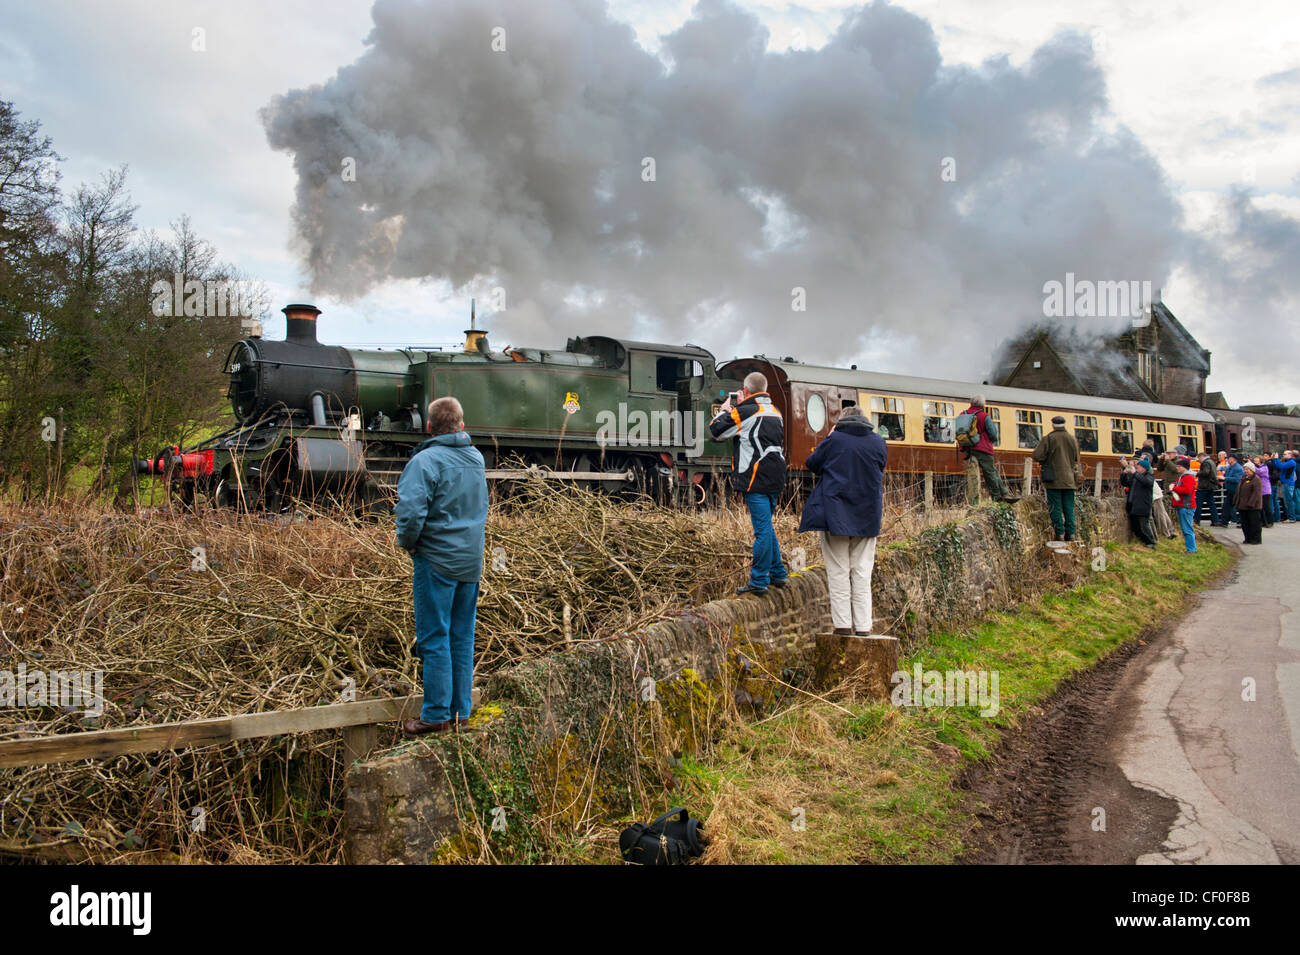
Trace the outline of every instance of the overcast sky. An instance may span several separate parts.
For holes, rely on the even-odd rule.
[[[1152,279],[1183,324],[1214,354],[1210,386],[1235,404],[1300,400],[1300,268],[1300,14],[1294,0],[1263,0],[1233,7],[1216,2],[912,0],[858,14],[846,3],[695,4],[665,0],[595,3],[386,0],[374,43],[370,3],[333,0],[0,3],[0,94],[54,138],[67,188],[126,162],[140,226],[163,230],[182,213],[243,272],[268,283],[277,302],[314,301],[322,310],[321,338],[349,344],[457,341],[473,294],[504,284],[514,299],[492,323],[494,343],[562,347],[564,336],[589,330],[703,344],[722,358],[755,350],[885,370],[979,380],[999,339],[1041,314],[1041,283],[1072,272],[1099,280]],[[658,192],[639,192],[618,168],[620,146],[660,158]],[[351,144],[363,161],[351,193],[312,173]],[[464,52],[492,17],[507,25],[509,57]],[[514,138],[484,114],[522,110],[536,94],[530,130]],[[790,312],[791,286],[807,287],[808,311]],[[952,152],[957,182],[940,182],[940,159]]]

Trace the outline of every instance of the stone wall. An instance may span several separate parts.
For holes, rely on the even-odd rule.
[[[345,812],[347,857],[355,863],[422,862],[481,857],[489,829],[495,858],[505,861],[531,859],[559,833],[571,833],[665,801],[678,759],[706,750],[726,719],[762,717],[813,685],[814,634],[831,629],[824,570],[813,567],[767,595],[721,600],[675,615],[637,633],[601,642],[575,642],[569,650],[521,663],[480,679],[483,701],[470,732],[409,742],[350,767]],[[906,648],[929,631],[963,624],[1026,598],[1035,588],[1062,581],[1059,567],[1038,574],[1049,529],[1042,501],[1029,499],[1013,508],[994,506],[975,509],[968,520],[926,531],[915,540],[879,550],[874,578],[875,631],[899,636]],[[1081,558],[1099,541],[1124,539],[1125,523],[1119,501],[1080,497]],[[1081,559],[1071,566],[1085,573],[1089,562]]]

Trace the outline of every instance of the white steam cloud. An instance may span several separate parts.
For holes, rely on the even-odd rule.
[[[1085,35],[1059,33],[1019,68],[1003,57],[974,68],[946,66],[928,21],[880,2],[851,11],[822,49],[774,53],[759,19],[723,0],[704,0],[653,56],[597,0],[378,0],[367,52],[324,85],[278,96],[263,112],[269,142],[293,154],[298,177],[294,220],[317,292],[355,297],[390,278],[440,278],[480,295],[500,285],[508,307],[492,324],[517,342],[549,346],[565,334],[594,332],[706,344],[722,355],[760,351],[831,362],[920,342],[933,351],[932,373],[984,376],[999,341],[1043,315],[1043,284],[1068,273],[1096,281],[1148,281],[1160,288],[1178,261],[1210,253],[1183,232],[1181,209],[1157,161],[1109,111],[1105,81]],[[807,312],[792,311],[794,288],[805,289]],[[347,158],[355,160],[355,182],[341,175]],[[654,159],[654,181],[645,181],[646,158]]]

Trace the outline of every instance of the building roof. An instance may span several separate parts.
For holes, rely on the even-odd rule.
[[[1210,353],[1203,348],[1162,302],[1157,301],[1153,305],[1153,320],[1159,322],[1161,329],[1159,348],[1160,361],[1170,366],[1197,370],[1208,374],[1210,370]]]
[[[1085,338],[1052,328],[1035,328],[1005,344],[991,380],[1004,382],[1014,377],[1037,346],[1046,347],[1054,353],[1081,394],[1132,401],[1154,401],[1156,396],[1137,376],[1121,354],[1113,350],[1099,347],[1096,338]]]

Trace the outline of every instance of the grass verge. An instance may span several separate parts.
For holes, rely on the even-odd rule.
[[[1143,630],[1182,613],[1189,594],[1208,585],[1236,559],[1225,546],[1203,541],[1196,556],[1164,543],[1156,553],[1133,545],[1107,545],[1107,568],[1072,590],[1048,594],[970,628],[934,634],[903,663],[904,669],[982,671],[998,673],[998,709],[995,715],[981,716],[979,707],[913,707],[809,699],[764,721],[730,729],[707,762],[683,760],[675,801],[706,818],[710,841],[706,863],[947,863],[964,850],[973,822],[966,794],[955,783],[970,762],[988,759],[1004,732],[1015,729],[1073,673],[1092,667],[1113,649],[1139,636]]]

